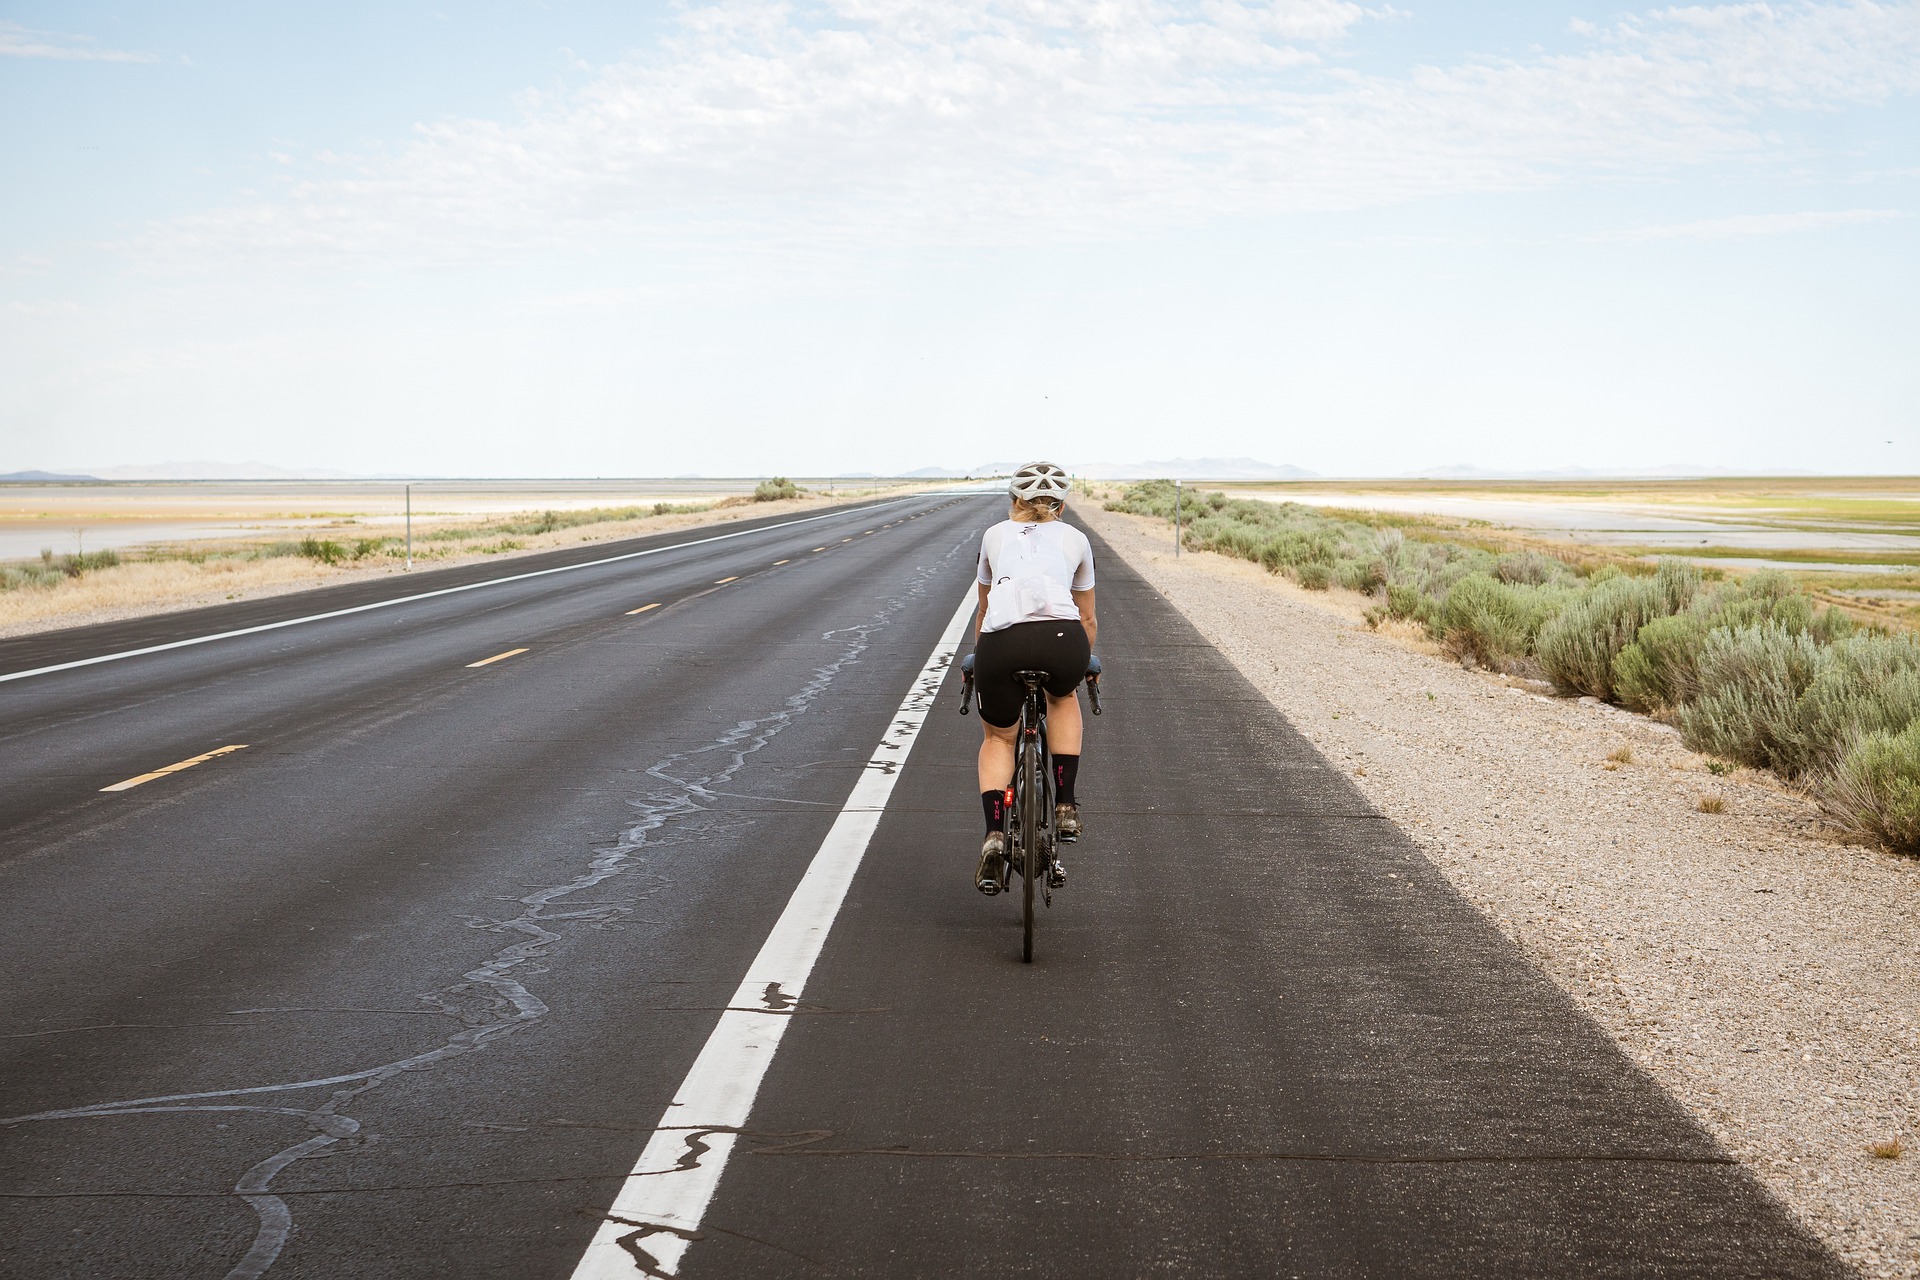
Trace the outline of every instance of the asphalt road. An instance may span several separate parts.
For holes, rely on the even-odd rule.
[[[687,533],[633,545],[652,554],[0,684],[0,916],[10,964],[0,1031],[0,1271],[9,1276],[570,1277],[761,949],[889,734],[965,592],[989,500],[930,496],[686,547]],[[723,1173],[679,1266],[682,1275],[1827,1276],[1845,1272],[1476,912],[1150,588],[1106,555],[1099,584],[1108,714],[1093,723],[1082,781],[1090,832],[1024,966],[1015,902],[973,892],[975,722],[945,689],[893,787]],[[0,675],[610,554],[604,545],[576,553],[0,645]],[[229,746],[239,748],[118,792],[101,789]],[[652,1258],[642,1231],[630,1246],[634,1275]]]

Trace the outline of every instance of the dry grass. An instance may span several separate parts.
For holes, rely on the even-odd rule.
[[[1726,811],[1727,803],[1724,795],[1717,793],[1706,793],[1699,796],[1696,803],[1697,810],[1704,814],[1721,814]]]
[[[1634,763],[1634,753],[1631,746],[1624,744],[1615,748],[1608,753],[1607,760],[1622,765]]]
[[[1871,1143],[1868,1148],[1869,1154],[1876,1158],[1890,1160],[1899,1159],[1905,1152],[1905,1143],[1898,1135],[1892,1138]]]

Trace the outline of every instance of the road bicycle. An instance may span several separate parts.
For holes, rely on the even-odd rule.
[[[1070,842],[1056,838],[1053,773],[1046,731],[1046,672],[1021,670],[1012,676],[1023,688],[1022,708],[1016,728],[1016,764],[1012,783],[1006,794],[1006,854],[1001,863],[1001,891],[1007,891],[1016,872],[1022,878],[1023,962],[1032,962],[1037,898],[1050,909],[1053,891],[1065,882],[1056,854],[1058,844]],[[1100,687],[1101,663],[1097,656],[1091,657],[1085,679],[1092,715],[1101,715]],[[974,655],[967,655],[962,664],[963,685],[960,714],[967,715],[974,696]]]

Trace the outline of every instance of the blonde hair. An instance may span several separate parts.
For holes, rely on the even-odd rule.
[[[1012,518],[1021,522],[1043,523],[1058,519],[1064,509],[1064,502],[1044,500],[1031,500],[1015,497],[1012,500]]]

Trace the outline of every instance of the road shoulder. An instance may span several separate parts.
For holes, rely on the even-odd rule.
[[[1827,839],[1812,804],[1753,777],[1715,778],[1666,726],[1604,706],[1540,696],[1367,631],[1338,601],[1303,591],[1249,564],[1206,553],[1174,555],[1165,523],[1091,509],[1077,513],[1199,629],[1318,748],[1348,772],[1370,801],[1409,834],[1444,875],[1839,1254],[1869,1277],[1920,1277],[1920,995],[1911,980],[1912,957],[1920,953],[1920,863]],[[1900,1159],[1878,1158],[1869,1148],[1899,1137],[1909,1149]],[[1720,795],[1727,812],[1699,812],[1702,794]]]

